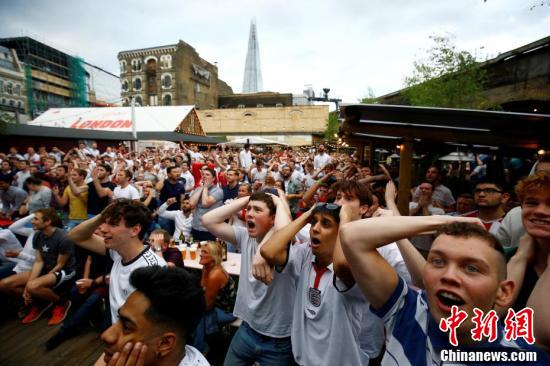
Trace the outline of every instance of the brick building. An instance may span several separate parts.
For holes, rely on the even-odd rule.
[[[120,52],[118,56],[122,89],[123,105],[129,105],[133,96],[137,104],[153,106],[162,105],[195,105],[197,109],[215,108],[218,103],[218,96],[233,93],[231,87],[218,78],[218,71],[217,66],[201,58],[194,48],[188,44],[180,40],[178,44],[125,51]]]

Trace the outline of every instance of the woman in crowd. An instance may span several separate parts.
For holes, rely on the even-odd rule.
[[[201,246],[200,253],[200,263],[203,267],[201,277],[201,286],[204,290],[205,294],[206,308],[207,312],[198,324],[192,345],[205,354],[208,352],[209,348],[206,341],[206,337],[220,331],[220,327],[235,320],[235,318],[232,314],[233,309],[236,298],[237,287],[234,281],[224,269],[222,266],[222,246],[215,242],[208,242],[208,244]]]

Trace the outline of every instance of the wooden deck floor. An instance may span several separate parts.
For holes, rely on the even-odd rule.
[[[67,340],[54,350],[47,352],[44,343],[58,331],[59,326],[51,327],[47,326],[48,318],[44,317],[34,323],[27,325],[22,325],[12,311],[1,312],[0,325],[0,366],[39,366],[92,365],[98,359],[102,352],[102,345],[99,339],[99,333],[91,330],[85,332],[74,338]]]

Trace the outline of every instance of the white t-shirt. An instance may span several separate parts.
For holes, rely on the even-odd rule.
[[[250,237],[246,228],[233,226],[236,239],[236,244],[241,253],[241,266],[237,297],[233,314],[246,322],[258,333],[275,338],[282,338],[291,336],[292,320],[292,313],[291,309],[296,293],[297,278],[286,273],[279,273],[275,270],[272,283],[268,286],[254,278],[252,274],[252,262],[258,247],[256,239]]]
[[[179,210],[171,211],[167,211],[168,205],[165,203],[159,207],[158,211],[158,215],[163,218],[169,219],[175,221],[175,230],[173,236],[173,240],[179,240],[180,233],[184,232],[183,233],[186,239],[189,238],[192,226],[193,214],[191,214],[186,218],[183,211]]]
[[[252,169],[251,172],[252,181],[259,180],[262,182],[265,182],[265,179],[267,175],[267,169],[263,168],[260,172],[256,167]]]
[[[198,350],[191,346],[187,345],[185,347],[185,356],[180,362],[177,366],[210,366],[210,365],[206,358]]]
[[[314,169],[317,170],[323,167],[330,162],[331,158],[327,153],[322,153],[324,154],[319,154],[314,157]]]
[[[131,274],[135,269],[145,267],[157,265],[162,266],[166,266],[165,260],[154,253],[147,245],[144,250],[136,257],[128,263],[122,263],[122,257],[116,252],[112,250],[108,250],[108,254],[114,262],[110,272],[109,292],[110,306],[113,325],[118,321],[118,310],[124,303],[129,295],[135,290],[130,284],[129,280]]]
[[[362,324],[363,310],[365,306],[365,298],[356,284],[348,289],[336,277],[331,263],[324,273],[317,273],[313,265],[315,258],[310,249],[308,243],[291,246],[288,255],[288,261],[282,272],[287,272],[298,280],[297,293],[293,308],[292,346],[293,354],[297,363],[301,365],[368,365],[370,358],[360,349],[359,335]]]
[[[243,149],[243,150],[240,151],[239,155],[241,166],[242,167],[246,169],[252,164],[252,155],[250,151],[247,151]]]
[[[194,190],[195,180],[193,176],[190,171],[188,171],[181,174],[181,177],[185,179],[185,190],[187,191]]]
[[[0,258],[4,261],[9,261],[15,263],[19,263],[21,259],[6,257],[5,255],[5,251],[8,250],[14,251],[21,252],[23,248],[13,232],[8,229],[0,229]]]
[[[121,188],[123,187],[117,185],[114,190],[113,193],[113,199],[121,199],[119,198],[130,199],[135,200],[141,198],[137,189],[131,185],[129,185],[124,188]]]

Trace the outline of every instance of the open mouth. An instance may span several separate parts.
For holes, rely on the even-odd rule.
[[[436,295],[439,301],[445,306],[450,308],[454,305],[456,306],[460,306],[465,304],[465,301],[457,295],[453,293],[446,291],[440,290]]]
[[[249,220],[248,222],[247,220],[247,227],[250,229],[254,229],[256,226],[254,222]]]

